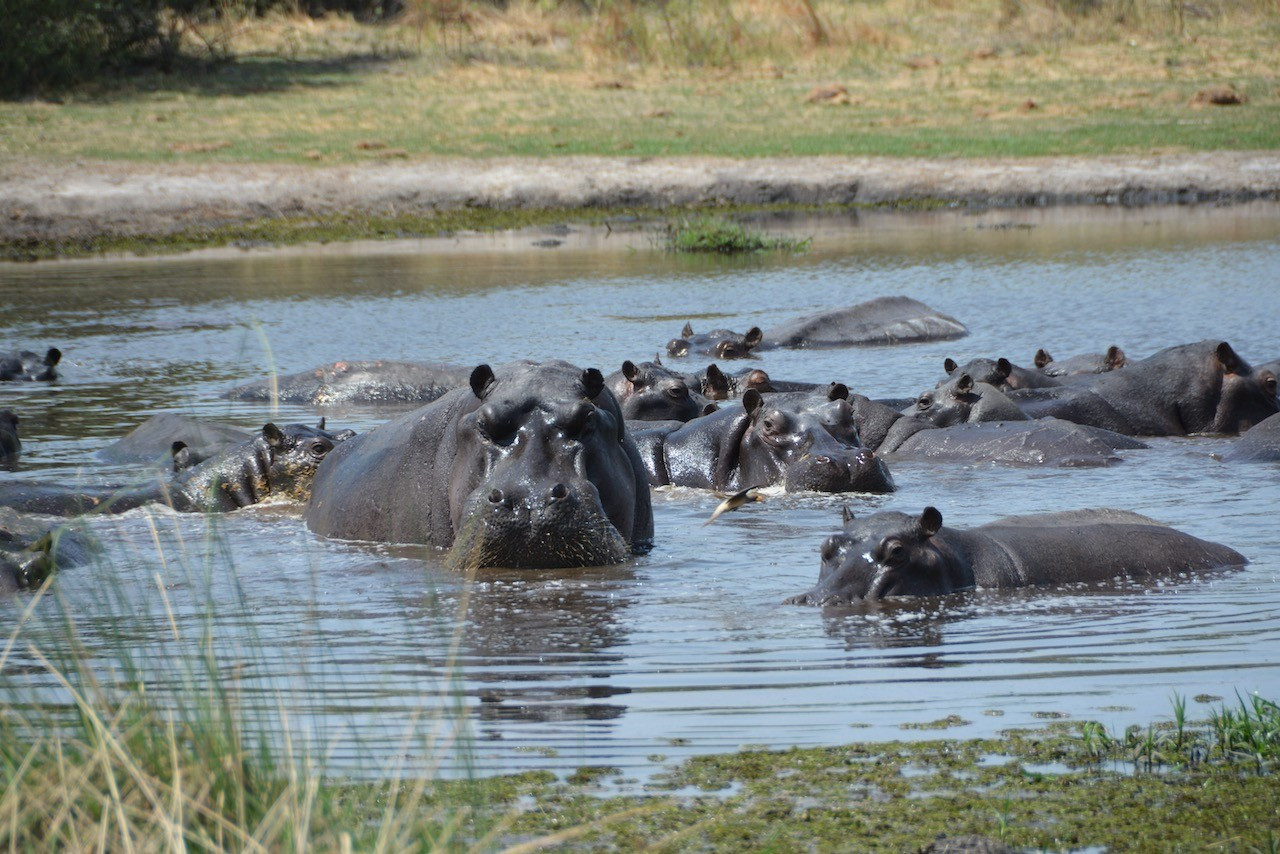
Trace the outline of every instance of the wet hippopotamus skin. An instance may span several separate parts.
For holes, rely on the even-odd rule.
[[[1280,462],[1280,413],[1269,417],[1243,433],[1223,456],[1224,460],[1230,462]]]
[[[621,370],[606,377],[606,385],[617,399],[625,419],[640,421],[675,420],[684,423],[704,413],[708,406],[715,407],[701,392],[691,390],[690,376],[665,367],[660,361],[636,363],[628,360],[623,363]]]
[[[653,521],[646,476],[616,400],[599,371],[556,362],[474,367],[467,386],[341,445],[320,469],[305,515],[309,528],[322,536],[354,540],[425,544],[452,549],[450,559],[456,565],[543,568],[615,564],[652,546]]]
[[[29,518],[7,507],[0,507],[0,595],[8,595],[18,590],[36,588],[56,569],[87,563],[93,555],[94,544],[86,533],[76,528],[63,526],[51,528],[46,524]]]
[[[903,410],[903,414],[926,421],[936,427],[947,427],[958,424],[997,421],[1010,421],[1027,420],[1028,416],[996,386],[985,382],[977,382],[966,372],[953,377],[932,391],[927,391],[919,395],[913,406]]]
[[[695,420],[674,431],[657,430],[636,436],[652,485],[673,485],[732,491],[754,486],[779,485],[791,491],[888,493],[894,489],[893,480],[883,461],[871,449],[861,446],[847,398],[847,387],[835,386],[828,395],[793,393],[763,395],[751,388],[743,395],[741,405],[729,406]]]
[[[224,396],[237,400],[273,401],[307,404],[319,407],[355,404],[422,404],[437,399],[449,390],[465,387],[471,368],[441,363],[426,363],[380,360],[363,361],[341,361],[275,379],[260,380],[233,388]]]
[[[176,443],[180,443],[186,451],[185,459],[189,465],[201,462],[228,448],[254,438],[251,432],[233,426],[171,412],[153,415],[122,438],[98,451],[99,456],[109,461],[123,463],[147,463],[168,462]]]
[[[57,379],[56,365],[61,361],[62,352],[56,348],[51,348],[42,356],[30,351],[14,351],[0,354],[0,381],[52,381]]]
[[[0,481],[0,505],[31,513],[68,516],[90,512],[120,513],[151,503],[164,503],[181,512],[224,512],[255,504],[273,496],[306,502],[317,466],[334,447],[354,435],[351,431],[330,432],[302,424],[279,426],[268,422],[257,436],[219,452],[204,462],[179,472],[168,482],[155,479],[136,485],[76,489],[62,485],[25,481]]]
[[[738,333],[725,329],[715,329],[707,333],[694,333],[690,322],[686,322],[679,337],[667,342],[667,354],[674,357],[684,357],[693,354],[711,355],[715,358],[729,360],[749,357],[752,351],[760,344],[763,334],[759,327],[752,327],[745,333]]]
[[[1001,357],[996,359],[976,358],[963,365],[950,358],[944,359],[944,369],[945,377],[937,383],[938,388],[962,375],[968,375],[976,382],[988,384],[1002,390],[1029,388],[1054,387],[1062,384],[1062,380],[1039,371],[1014,365],[1007,358]]]
[[[21,450],[21,443],[18,432],[19,418],[12,410],[0,410],[0,463],[8,463],[17,459]]]
[[[858,520],[846,512],[843,529],[822,543],[820,578],[814,589],[786,601],[792,604],[837,605],[876,601],[890,597],[940,596],[977,587],[993,589],[1089,583],[1124,577],[1135,579],[1160,578],[1187,572],[1243,566],[1248,560],[1229,547],[1205,541],[1130,511],[1104,509],[1009,517],[967,530],[943,527],[941,512],[928,506],[919,516],[886,510]]]
[[[1040,372],[1048,377],[1065,378],[1082,375],[1105,373],[1122,368],[1127,364],[1127,358],[1123,350],[1113,344],[1102,354],[1082,354],[1056,361],[1043,347],[1034,354],[1033,363]]]
[[[940,313],[921,302],[904,295],[876,298],[847,308],[820,312],[799,318],[766,330],[758,349],[787,348],[824,348],[911,343],[954,339],[968,335],[967,327],[955,318]]]
[[[1280,411],[1276,395],[1278,377],[1270,370],[1256,371],[1224,341],[1209,340],[1168,348],[1140,361],[1127,363],[1124,369],[1090,376],[1080,383],[1048,389],[1030,389],[1009,392],[1009,397],[1030,417],[1053,416],[1130,435],[1236,434]]]

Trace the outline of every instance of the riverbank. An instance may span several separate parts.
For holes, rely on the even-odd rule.
[[[1017,207],[1059,205],[1127,205],[1226,203],[1280,198],[1280,152],[1215,152],[1136,156],[981,159],[919,159],[879,157],[735,158],[698,157],[656,158],[591,157],[455,159],[313,167],[284,164],[142,164],[108,160],[60,164],[20,159],[0,165],[0,257],[11,260],[119,252],[162,252],[231,244],[264,245],[385,237],[431,236],[465,229],[489,230],[566,221],[598,222],[629,215],[659,216],[694,209],[724,208],[902,206]]]

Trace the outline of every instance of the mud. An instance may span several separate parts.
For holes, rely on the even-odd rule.
[[[1018,159],[792,158],[751,159],[562,157],[478,160],[450,159],[328,167],[270,164],[144,164],[79,161],[69,164],[14,159],[0,165],[0,241],[60,240],[100,236],[161,235],[272,217],[302,217],[342,213],[397,214],[430,213],[459,208],[522,209],[659,208],[715,204],[754,205],[788,204],[862,205],[927,201],[991,207],[1097,204],[1116,205],[1227,202],[1280,198],[1280,152],[1213,152],[1140,156],[1022,158]]]

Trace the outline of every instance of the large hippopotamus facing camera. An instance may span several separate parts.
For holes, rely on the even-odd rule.
[[[253,437],[220,452],[201,463],[178,472],[169,482],[152,478],[138,485],[100,487],[85,489],[28,481],[0,481],[0,505],[28,512],[67,516],[91,512],[121,513],[150,503],[164,503],[181,512],[225,512],[255,504],[272,497],[306,502],[318,464],[340,443],[355,435],[350,431],[330,432],[303,424],[276,425],[269,422]]]
[[[762,395],[753,389],[746,390],[739,405],[726,407],[673,430],[666,428],[636,433],[651,485],[672,485],[733,491],[755,486],[779,485],[790,491],[851,492],[893,492],[894,484],[886,465],[871,449],[862,446],[853,419],[846,386],[835,384],[826,395],[795,393]]]
[[[21,450],[21,443],[18,433],[19,418],[12,410],[0,410],[0,463],[7,463],[16,460]]]
[[[1005,518],[968,530],[944,527],[941,512],[928,506],[919,516],[885,510],[859,520],[846,511],[843,531],[826,538],[821,548],[821,565],[818,584],[808,592],[787,600],[790,604],[837,605],[895,597],[938,596],[973,588],[1013,588],[1103,581],[1123,577],[1141,579],[1172,576],[1179,573],[1245,565],[1248,561],[1235,550],[1178,531],[1140,514],[1119,510],[1083,510]]]
[[[1030,417],[1053,416],[1130,435],[1236,434],[1280,411],[1277,399],[1277,376],[1272,370],[1255,370],[1224,341],[1209,340],[1167,348],[1143,360],[1128,363],[1123,369],[1091,376],[1081,383],[1048,389],[1030,389],[1009,392],[1009,397]]]
[[[308,527],[324,536],[355,540],[452,546],[452,561],[459,565],[543,568],[615,564],[652,546],[653,519],[645,473],[616,401],[600,372],[559,361],[546,363],[521,362],[494,369],[484,364],[473,369],[467,386],[343,444],[321,467],[305,514]]]
[[[61,359],[62,353],[58,348],[51,348],[42,356],[30,351],[16,351],[0,354],[0,381],[51,381],[57,378],[56,366]]]
[[[465,386],[471,369],[449,364],[371,360],[367,361],[341,361],[277,378],[255,381],[232,389],[224,396],[237,400],[277,401],[317,406],[336,406],[352,404],[367,404],[426,403],[438,398],[448,391]]]

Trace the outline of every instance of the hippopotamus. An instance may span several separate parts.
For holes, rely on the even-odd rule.
[[[618,401],[625,419],[643,421],[674,420],[684,422],[703,414],[709,406],[714,409],[714,405],[699,391],[691,391],[688,376],[664,367],[660,361],[636,363],[628,360],[623,363],[621,370],[606,377],[606,384]]]
[[[9,508],[0,507],[0,595],[9,594],[17,590],[38,587],[54,569],[87,563],[93,553],[93,543],[84,532],[76,528],[63,526],[51,529],[47,525],[28,518]]]
[[[1033,358],[1033,363],[1042,374],[1051,377],[1067,377],[1071,376],[1104,373],[1124,367],[1127,361],[1124,351],[1113,344],[1102,354],[1082,354],[1062,360],[1056,360],[1043,348],[1037,350]]]
[[[761,343],[762,332],[759,327],[752,327],[745,333],[736,333],[726,329],[715,329],[708,333],[694,334],[691,323],[686,322],[679,338],[672,339],[667,345],[668,356],[683,357],[693,354],[709,354],[719,359],[737,359],[749,357],[752,350]]]
[[[1090,376],[1080,383],[1056,388],[1011,391],[1008,396],[1030,417],[1053,416],[1130,435],[1235,434],[1280,411],[1276,394],[1278,377],[1271,370],[1256,371],[1224,341],[1209,340],[1168,348],[1140,361],[1128,363],[1124,369]]]
[[[848,492],[852,491],[884,493],[895,489],[889,470],[871,449],[862,446],[853,419],[846,386],[834,385],[827,395],[781,393],[764,396],[752,388],[743,393],[740,406],[726,407],[671,431],[654,430],[636,437],[652,485],[673,485],[732,491],[755,486],[778,485],[790,491]]]
[[[1001,357],[996,359],[980,358],[974,359],[962,366],[949,357],[944,360],[945,377],[937,383],[939,387],[962,375],[969,375],[974,381],[991,385],[1002,390],[1021,388],[1031,388],[1050,387],[1061,385],[1061,380],[1038,371],[1014,365],[1007,358]]]
[[[520,362],[494,369],[485,363],[474,368],[467,386],[342,444],[321,467],[304,517],[311,530],[323,536],[354,540],[424,544],[451,549],[449,561],[455,565],[545,568],[615,564],[652,546],[653,518],[645,472],[623,420],[621,409],[599,370],[556,361],[546,363]]]
[[[961,373],[931,391],[920,394],[914,405],[904,410],[902,414],[927,421],[937,427],[947,427],[955,424],[994,421],[1008,421],[1027,420],[1028,416],[1011,400],[994,385],[984,382],[977,382],[968,374]]]
[[[0,462],[9,462],[16,460],[21,450],[21,444],[18,433],[19,418],[12,410],[0,410]]]
[[[62,354],[58,348],[50,348],[44,356],[28,351],[16,351],[0,354],[0,381],[51,381],[57,378],[56,366],[60,361]]]
[[[890,597],[939,596],[977,587],[996,589],[1098,582],[1124,577],[1138,579],[1165,577],[1187,572],[1242,566],[1248,561],[1233,549],[1183,533],[1135,512],[1107,509],[1081,510],[1004,518],[969,530],[944,527],[941,512],[927,506],[919,516],[886,510],[858,520],[846,511],[842,530],[823,541],[818,584],[807,592],[786,601],[791,604],[836,605],[875,601]]]
[[[1280,413],[1271,416],[1244,432],[1223,456],[1223,460],[1231,462],[1280,462]]]
[[[185,460],[190,464],[198,463],[227,448],[254,438],[251,432],[233,426],[171,412],[153,415],[122,438],[98,451],[98,455],[113,462],[130,463],[153,463],[166,460],[179,443],[185,451]],[[320,429],[325,429],[322,418]]]
[[[827,348],[866,345],[881,345],[955,339],[968,334],[967,326],[954,318],[940,313],[921,302],[905,296],[878,297],[845,309],[824,311],[795,319],[765,331],[758,349],[787,348]]]
[[[335,446],[354,434],[349,431],[333,433],[299,423],[279,427],[268,422],[257,436],[226,449],[198,465],[182,470],[167,482],[156,479],[130,486],[108,486],[79,490],[65,486],[26,481],[0,481],[0,505],[28,512],[67,516],[90,512],[120,513],[150,503],[164,503],[181,512],[223,512],[255,504],[273,496],[306,502],[317,466]]]
[[[225,396],[237,400],[277,401],[322,406],[334,406],[350,404],[426,403],[438,398],[448,391],[465,386],[471,369],[451,364],[374,360],[370,361],[340,361],[282,377],[257,381],[230,389]]]

